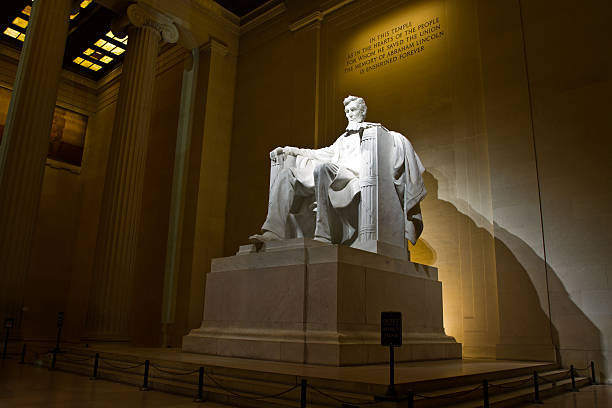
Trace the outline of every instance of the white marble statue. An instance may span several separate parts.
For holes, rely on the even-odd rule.
[[[260,244],[268,241],[299,237],[309,237],[322,242],[352,245],[358,239],[360,227],[359,220],[364,219],[358,212],[368,212],[369,208],[359,208],[360,192],[373,176],[364,174],[364,166],[385,162],[390,172],[394,193],[386,199],[397,200],[397,212],[402,219],[394,218],[400,223],[404,222],[403,235],[414,244],[418,238],[423,227],[419,204],[426,194],[422,177],[424,167],[409,141],[401,134],[389,131],[379,124],[364,121],[367,109],[364,98],[349,96],[343,100],[348,124],[346,130],[331,146],[319,149],[305,149],[287,146],[274,149],[270,154],[273,163],[281,163],[271,176],[268,213],[262,228],[262,233],[250,237],[251,243]],[[365,130],[380,127],[391,145],[381,158],[365,155],[362,140]]]

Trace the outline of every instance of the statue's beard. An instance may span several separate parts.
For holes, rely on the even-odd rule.
[[[361,119],[357,121],[353,121],[349,120],[348,122],[347,129],[350,130],[355,130],[359,129],[364,126],[363,123],[363,118],[361,118]]]

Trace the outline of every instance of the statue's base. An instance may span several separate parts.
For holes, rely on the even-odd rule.
[[[213,260],[211,271],[207,276],[204,318],[201,328],[193,330],[183,338],[183,350],[188,352],[300,363],[338,366],[383,363],[388,361],[388,348],[380,345],[380,312],[385,311],[401,311],[403,320],[403,345],[395,350],[396,361],[432,360],[461,358],[461,345],[444,333],[442,321],[442,300],[441,283],[437,281],[437,269],[375,254],[344,246],[325,244],[308,239],[295,239],[268,243],[257,253],[251,245],[242,247],[238,255]]]

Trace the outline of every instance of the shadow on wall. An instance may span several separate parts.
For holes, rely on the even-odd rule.
[[[424,204],[425,224],[431,216],[455,225],[464,226],[472,246],[493,242],[495,268],[484,268],[497,275],[488,277],[489,282],[493,278],[497,283],[497,301],[499,328],[498,339],[495,345],[497,358],[546,360],[546,352],[567,368],[571,364],[578,368],[584,368],[591,361],[595,362],[599,379],[606,379],[607,362],[602,352],[601,332],[572,300],[559,277],[550,265],[546,265],[548,284],[547,288],[543,259],[525,242],[496,223],[493,226],[494,236],[486,229],[478,226],[474,220],[457,209],[455,205],[438,197],[438,181],[431,173],[425,172],[424,178],[429,193]],[[421,239],[411,250],[418,262],[446,268],[454,264],[453,271],[442,271],[441,276],[451,276],[456,281],[464,281],[461,275],[468,272],[461,268],[459,260],[450,258],[455,256],[436,252],[429,242]],[[476,308],[486,308],[486,296],[474,296],[473,292],[466,292],[462,287],[460,296],[473,295]],[[550,296],[552,321],[546,313]],[[527,270],[533,265],[537,266],[536,270]],[[585,371],[579,371],[581,375],[590,375]],[[452,233],[452,226],[446,225],[442,228],[450,228]],[[458,304],[466,304],[460,299]],[[445,309],[445,313],[453,312]]]

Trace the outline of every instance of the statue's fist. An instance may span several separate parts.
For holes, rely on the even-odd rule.
[[[271,159],[273,159],[277,156],[281,155],[284,153],[284,149],[282,147],[278,147],[274,149],[269,154]]]
[[[292,155],[295,156],[299,155],[299,148],[288,146],[286,146],[283,148],[283,152],[288,155]]]

